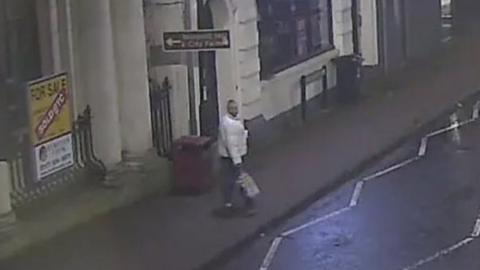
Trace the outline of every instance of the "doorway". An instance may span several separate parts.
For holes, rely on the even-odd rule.
[[[218,87],[216,64],[216,51],[207,51],[205,52],[199,52],[200,96],[200,103],[199,107],[200,115],[200,134],[203,136],[208,136],[216,139],[218,135],[219,121]],[[205,4],[204,1],[199,1],[198,6],[198,29],[214,29],[214,22],[212,13],[208,0]]]

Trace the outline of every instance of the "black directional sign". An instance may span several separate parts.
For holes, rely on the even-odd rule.
[[[204,51],[222,49],[230,49],[230,35],[228,30],[200,30],[198,31],[167,32],[164,32],[163,36],[164,48],[165,51]]]

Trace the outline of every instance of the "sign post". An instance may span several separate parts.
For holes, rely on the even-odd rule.
[[[28,93],[30,112],[30,134],[33,150],[37,179],[39,181],[50,175],[74,165],[72,129],[73,129],[69,84],[66,72],[57,75],[30,82],[28,85]]]

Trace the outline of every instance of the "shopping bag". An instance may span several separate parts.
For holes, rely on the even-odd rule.
[[[253,198],[259,195],[260,194],[260,190],[258,186],[254,180],[249,174],[244,172],[240,176],[238,181],[245,193],[249,198]]]

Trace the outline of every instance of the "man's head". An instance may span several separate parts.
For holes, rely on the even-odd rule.
[[[236,101],[234,100],[229,100],[227,103],[227,111],[231,116],[236,117],[238,116],[239,112],[238,105]]]

